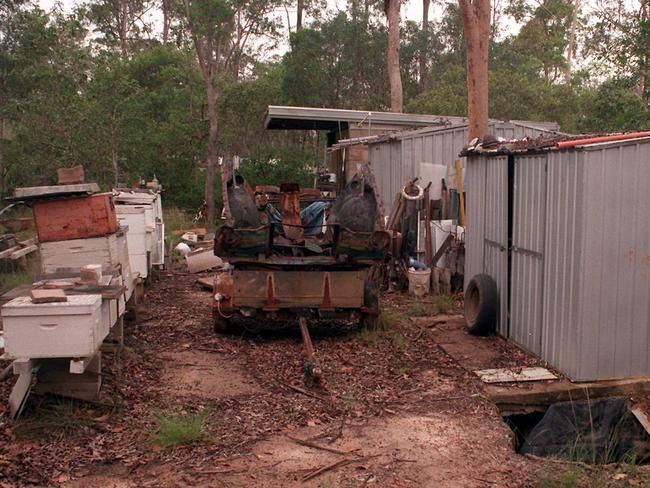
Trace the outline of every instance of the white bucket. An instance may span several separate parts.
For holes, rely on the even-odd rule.
[[[431,269],[419,271],[408,269],[409,293],[415,296],[420,297],[427,295],[430,291],[430,287]]]

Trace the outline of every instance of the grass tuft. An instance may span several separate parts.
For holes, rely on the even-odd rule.
[[[188,445],[198,442],[203,439],[204,434],[205,422],[207,416],[205,412],[194,414],[192,413],[182,414],[178,412],[155,415],[156,426],[155,443],[166,449],[172,449],[180,445]]]
[[[453,296],[445,295],[438,295],[434,297],[434,306],[438,313],[444,314],[455,308],[456,304],[455,298]]]
[[[47,400],[29,415],[25,415],[16,425],[16,432],[19,437],[29,438],[42,436],[48,434],[60,439],[67,438],[73,438],[80,435],[89,429],[94,423],[92,415],[85,409],[77,405],[74,401],[52,397]]]
[[[408,313],[409,317],[423,317],[433,315],[433,311],[431,306],[427,304],[421,303],[415,303],[409,306]]]
[[[387,330],[392,328],[400,322],[403,318],[400,314],[392,310],[383,310],[379,316],[379,329],[383,330]]]

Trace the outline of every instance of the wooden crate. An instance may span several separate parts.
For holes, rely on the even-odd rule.
[[[34,218],[38,236],[40,242],[51,242],[75,239],[95,237],[110,234],[116,232],[118,228],[118,222],[111,193],[105,193],[82,197],[34,202],[33,207]]]
[[[109,331],[108,324],[102,320],[101,295],[70,295],[67,302],[40,304],[34,304],[29,297],[18,297],[4,305],[1,310],[3,322],[6,355],[10,358],[28,358],[87,357],[95,354]]]

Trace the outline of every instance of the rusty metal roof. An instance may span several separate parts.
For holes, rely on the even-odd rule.
[[[593,146],[600,146],[606,144],[634,143],[639,141],[650,142],[650,132],[635,132],[629,133],[586,134],[576,135],[559,134],[555,135],[545,135],[535,138],[526,138],[514,140],[502,140],[498,139],[483,141],[476,139],[463,148],[460,154],[461,156],[482,155],[496,155],[539,152],[576,148],[582,149]]]

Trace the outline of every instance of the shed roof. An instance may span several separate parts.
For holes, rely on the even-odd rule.
[[[463,117],[371,111],[336,109],[308,107],[280,106],[270,105],[267,111],[265,123],[265,129],[322,130],[336,130],[343,124],[355,123],[361,125],[366,124],[389,125],[406,127],[443,126],[453,126],[467,123],[467,119]]]
[[[570,135],[566,134],[544,135],[537,138],[526,138],[514,140],[473,141],[460,152],[461,156],[482,155],[498,155],[522,153],[542,152],[567,149],[582,149],[599,148],[605,146],[626,144],[642,142],[650,142],[650,131],[642,132],[597,134]]]

